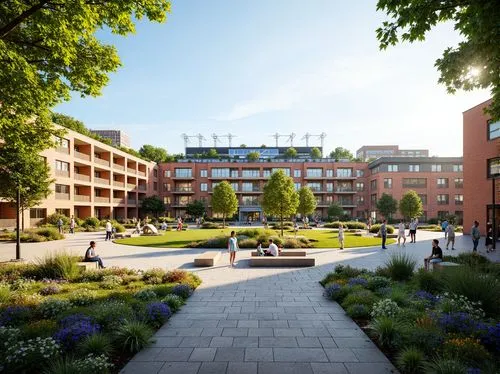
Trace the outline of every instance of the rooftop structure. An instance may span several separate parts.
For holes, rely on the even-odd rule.
[[[285,153],[291,147],[264,147],[260,146],[254,147],[248,146],[244,147],[186,147],[185,152],[187,158],[198,158],[208,154],[213,150],[217,151],[217,155],[225,158],[238,159],[246,159],[248,154],[255,152],[259,153],[261,159],[286,158]],[[303,159],[311,158],[311,153],[313,148],[317,148],[322,153],[322,147],[299,147],[293,147],[297,152],[296,158]]]
[[[111,140],[113,145],[116,146],[121,146],[129,148],[130,146],[130,140],[129,136],[122,131],[120,130],[89,130],[93,133],[99,135],[104,138],[109,139]]]
[[[359,148],[356,152],[356,157],[364,161],[381,157],[401,156],[402,157],[429,157],[429,151],[425,149],[406,150],[400,149],[398,145],[366,145]]]

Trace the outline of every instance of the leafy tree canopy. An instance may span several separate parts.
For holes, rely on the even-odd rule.
[[[353,154],[347,149],[342,147],[337,147],[332,151],[331,151],[329,155],[330,157],[331,158],[336,160],[343,159],[353,160],[354,158]]]
[[[315,147],[311,149],[311,157],[317,159],[322,157],[321,151],[316,147]]]
[[[422,202],[420,198],[416,192],[412,190],[408,190],[403,196],[399,203],[399,209],[403,217],[408,218],[413,218],[420,217],[423,213],[423,207]]]
[[[143,157],[149,160],[153,161],[157,163],[167,162],[167,161],[169,157],[167,150],[165,148],[157,147],[156,147],[152,145],[144,144],[139,150],[139,154]]]
[[[260,153],[256,151],[255,152],[251,152],[247,154],[247,159],[250,161],[256,161],[260,159]]]
[[[295,158],[297,155],[298,154],[296,149],[292,147],[291,147],[287,149],[285,153],[285,157],[290,158]]]
[[[342,207],[336,202],[332,202],[328,208],[327,211],[328,217],[331,219],[339,219],[344,213],[344,211]]]
[[[205,206],[203,202],[199,200],[195,200],[191,203],[189,203],[186,207],[186,213],[193,217],[202,217],[205,213]]]
[[[394,199],[391,195],[384,193],[383,193],[381,197],[378,200],[376,204],[377,210],[386,218],[390,218],[393,214],[397,212],[397,207],[398,203],[396,199]]]
[[[232,216],[237,212],[238,208],[238,200],[234,191],[230,184],[226,181],[222,181],[221,183],[217,184],[213,191],[211,202],[213,212],[218,213],[223,215],[223,226],[225,226],[225,222],[226,218]]]
[[[165,207],[163,202],[159,196],[151,196],[144,198],[142,201],[141,209],[146,213],[152,214],[156,217],[157,217],[165,211]]]
[[[219,155],[216,149],[213,148],[211,149],[207,152],[207,157],[210,158],[218,158],[219,156]]]
[[[455,93],[457,89],[470,90],[480,88],[491,89],[493,101],[488,110],[494,119],[500,119],[500,23],[500,2],[496,0],[443,0],[439,1],[403,0],[399,1],[389,0],[378,0],[377,9],[385,12],[391,20],[382,22],[382,27],[377,29],[377,37],[380,42],[380,48],[385,49],[390,45],[407,41],[412,42],[425,40],[427,33],[440,22],[453,22],[455,30],[464,38],[458,45],[446,48],[441,58],[437,59],[435,64],[440,74],[438,82],[445,85],[449,93]]]
[[[299,199],[299,204],[297,210],[302,216],[306,216],[313,213],[315,210],[317,205],[317,201],[311,189],[306,186],[304,186],[299,189],[298,193]]]

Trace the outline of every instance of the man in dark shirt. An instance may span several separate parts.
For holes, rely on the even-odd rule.
[[[99,268],[101,269],[105,268],[103,264],[103,262],[99,255],[98,256],[95,252],[95,248],[96,244],[95,241],[91,241],[90,244],[89,248],[86,250],[84,262],[98,262]]]
[[[443,257],[442,249],[439,246],[439,241],[435,238],[432,242],[432,255],[424,259],[424,262],[425,270],[429,270],[429,264],[432,263],[432,264],[441,262],[443,261],[442,257]]]

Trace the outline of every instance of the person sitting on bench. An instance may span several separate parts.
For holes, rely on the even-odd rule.
[[[429,263],[433,264],[438,263],[443,261],[443,254],[441,249],[439,246],[439,241],[435,238],[432,242],[432,255],[424,259],[424,264],[425,270],[429,270]]]
[[[105,268],[103,264],[103,262],[99,255],[96,254],[95,251],[96,242],[91,240],[89,248],[86,250],[85,255],[84,261],[87,262],[98,262],[99,267],[100,269],[104,269]]]
[[[273,241],[272,239],[269,239],[269,246],[268,250],[265,250],[264,253],[265,256],[270,256],[277,257],[279,252],[278,247]]]

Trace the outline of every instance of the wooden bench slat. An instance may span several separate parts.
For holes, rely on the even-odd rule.
[[[283,256],[287,257],[286,256],[298,257],[305,256],[307,255],[306,251],[292,250],[287,250],[280,252],[279,256],[281,257]],[[252,258],[253,257],[259,256],[258,255],[257,251],[252,251],[251,254]]]

